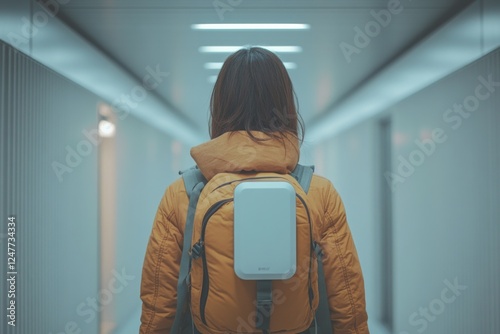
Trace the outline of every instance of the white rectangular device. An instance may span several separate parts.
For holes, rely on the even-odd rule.
[[[234,269],[237,276],[245,280],[281,280],[291,278],[296,272],[296,195],[294,187],[289,182],[279,181],[245,181],[236,186],[234,193]]]

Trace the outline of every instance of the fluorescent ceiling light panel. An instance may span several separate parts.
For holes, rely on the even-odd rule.
[[[309,24],[286,23],[241,23],[237,24],[193,24],[191,29],[198,30],[306,30],[310,28]]]
[[[199,52],[204,53],[232,53],[249,46],[202,46],[199,48]],[[264,48],[268,50],[273,52],[284,53],[295,53],[302,52],[302,47],[298,46],[256,46],[259,47]]]
[[[209,62],[204,64],[204,68],[210,70],[212,70],[217,69],[218,70],[222,68],[223,64],[223,62]],[[295,69],[297,68],[297,64],[292,62],[285,62],[283,63],[286,69]]]
[[[298,46],[259,46],[273,52],[284,53],[297,53],[302,52],[302,47]]]
[[[209,63],[205,63],[204,68],[207,69],[221,69],[223,64],[222,62],[207,62]]]

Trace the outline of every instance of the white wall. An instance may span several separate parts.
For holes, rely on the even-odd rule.
[[[498,173],[500,119],[499,115],[500,87],[493,87],[494,93],[488,91],[479,78],[491,78],[500,83],[499,50],[483,59],[459,71],[395,106],[392,111],[393,133],[393,149],[392,164],[394,173],[401,167],[401,157],[410,161],[413,166],[393,193],[395,277],[395,329],[399,331],[437,333],[451,332],[462,333],[498,333],[500,329],[498,320],[500,295],[499,291],[500,257],[498,250],[500,216],[498,210],[500,181]],[[447,286],[446,280],[453,283],[456,279],[459,284],[468,288],[444,296],[440,294]],[[454,105],[471,103],[472,112],[461,115],[449,111]],[[416,142],[426,141],[428,154],[422,153]],[[430,316],[421,315],[421,308],[430,308]],[[478,100],[483,94],[485,101]],[[432,137],[433,132],[441,135]]]
[[[159,203],[168,185],[179,177],[178,171],[192,166],[186,157],[189,148],[183,144],[170,138],[163,133],[148,126],[130,114],[126,119],[117,121],[116,148],[117,181],[116,261],[115,268],[125,268],[128,275],[134,276],[126,290],[116,296],[114,301],[116,328],[115,333],[128,333],[134,330],[138,331],[139,317],[138,310],[141,306],[140,293],[140,285],[143,261],[155,214]],[[126,322],[134,317],[132,323]]]
[[[393,305],[394,333],[479,333],[492,334],[500,332],[500,286],[498,278],[500,274],[500,210],[500,149],[500,86],[489,88],[495,92],[489,92],[479,78],[500,82],[500,50],[436,83],[393,107],[383,115],[391,119],[391,170],[380,170],[382,162],[378,143],[382,142],[380,130],[380,119],[373,119],[343,133],[318,147],[315,157],[316,164],[322,167],[319,172],[331,179],[343,198],[365,276],[368,310],[373,334],[381,314],[381,243],[381,202],[379,197],[382,193],[376,182],[392,171],[392,212]],[[457,104],[470,103],[470,109],[478,108],[465,117],[447,110]],[[423,150],[414,141],[425,142],[427,153],[417,153]],[[402,158],[410,162],[411,167],[402,167]],[[453,291],[448,285],[460,286]],[[435,144],[428,142],[431,137]]]
[[[381,266],[380,251],[381,247],[379,197],[380,186],[379,155],[379,130],[374,122],[365,122],[349,131],[326,142],[314,149],[314,163],[317,167],[316,172],[330,179],[339,193],[345,205],[348,220],[359,256],[365,280],[367,307],[371,323],[373,319],[378,319],[383,315],[380,307],[381,295]]]
[[[143,260],[156,209],[167,186],[179,176],[178,171],[195,164],[189,156],[189,148],[145,124],[131,115],[116,121],[115,152],[116,203],[99,203],[100,196],[98,186],[100,181],[107,182],[98,176],[98,152],[106,146],[97,141],[97,107],[102,101],[95,95],[39,64],[0,41],[0,128],[2,141],[0,147],[0,176],[1,186],[0,211],[5,221],[9,213],[17,215],[17,252],[18,271],[16,300],[18,317],[15,328],[7,325],[5,314],[0,317],[0,333],[59,333],[64,332],[99,333],[101,320],[115,324],[117,333],[129,319],[139,320],[137,313],[141,305],[139,290]],[[101,268],[101,254],[108,242],[101,234],[99,222],[99,206],[113,205],[116,212],[115,234],[109,242],[113,243],[112,262]],[[0,231],[0,264],[2,277],[6,277],[7,224],[3,222]],[[67,166],[68,150],[89,150],[78,158],[71,154],[69,169],[59,169],[59,178],[52,167],[54,162]],[[7,281],[2,280],[0,307],[5,311],[8,300],[2,292],[7,291]],[[128,275],[123,281],[117,281],[113,272]],[[109,278],[100,283],[100,276]],[[88,138],[83,132],[93,133]]]
[[[98,260],[97,148],[88,141],[82,131],[96,128],[96,111],[97,97],[34,61],[0,41],[0,78],[1,186],[0,210],[2,223],[0,227],[0,270],[2,274],[0,333],[56,333],[81,329],[83,333],[97,333],[99,314],[88,307],[87,298],[98,297]],[[17,269],[16,290],[16,327],[7,326],[6,308],[8,300],[6,295],[7,243],[7,217],[11,214],[17,215],[16,239],[15,244]],[[52,167],[55,162],[59,164],[59,177]]]

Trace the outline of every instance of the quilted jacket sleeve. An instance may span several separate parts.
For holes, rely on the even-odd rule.
[[[152,230],[147,248],[142,272],[141,289],[140,295],[142,302],[142,310],[140,330],[140,334],[169,333],[171,327],[175,316],[176,306],[176,289],[180,260],[182,252],[182,234],[175,223],[176,221],[174,206],[175,206],[172,187],[169,187],[165,193],[159,205],[154,221]]]
[[[345,210],[341,199],[329,180],[324,195],[324,224],[320,244],[324,253],[323,261],[324,265],[333,332],[337,334],[369,334],[366,311],[364,283],[362,272],[353,239],[347,222]]]

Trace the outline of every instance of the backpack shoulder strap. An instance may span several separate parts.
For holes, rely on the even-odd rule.
[[[302,188],[306,193],[308,192],[314,171],[314,165],[306,166],[298,164],[297,164],[295,168],[292,172],[291,175],[298,181]]]
[[[318,307],[316,311],[315,318],[316,333],[332,333],[332,328],[330,315],[330,311],[328,299],[328,294],[326,284],[326,279],[324,271],[322,259],[323,259],[323,254],[320,245],[314,241],[314,250],[316,254],[317,258],[318,270],[318,284],[319,302]]]
[[[191,316],[188,310],[189,288],[189,281],[188,281],[191,264],[190,252],[195,212],[198,200],[202,190],[207,181],[196,165],[186,170],[178,173],[182,175],[186,191],[189,198],[189,204],[184,233],[183,244],[183,249],[181,258],[180,269],[177,287],[177,303],[175,319],[171,329],[171,333],[179,333],[186,322],[192,322]]]
[[[191,198],[191,194],[193,193],[194,188],[197,184],[201,182],[206,185],[207,181],[201,172],[199,168],[195,165],[185,170],[179,172],[183,179],[188,198]]]
[[[316,333],[332,333],[329,304],[325,277],[322,259],[323,259],[323,254],[320,245],[313,241],[313,247],[316,254],[318,269],[318,281],[319,303],[315,316],[315,321]],[[296,178],[305,192],[308,192],[314,171],[314,165],[306,166],[298,164],[291,174]]]

